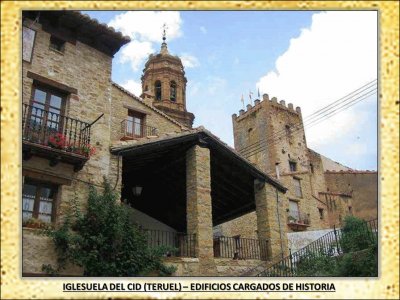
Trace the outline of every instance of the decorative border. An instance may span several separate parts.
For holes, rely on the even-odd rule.
[[[150,297],[163,298],[167,297],[198,298],[212,297],[217,298],[295,298],[299,297],[340,298],[397,298],[399,294],[399,187],[399,114],[399,3],[395,1],[131,1],[47,1],[1,1],[1,80],[2,84],[1,95],[1,218],[1,275],[2,279],[1,298],[43,298],[94,298],[113,297],[136,298]],[[380,18],[380,113],[380,185],[381,189],[380,212],[380,279],[308,278],[298,279],[294,282],[318,282],[335,283],[336,293],[309,293],[302,295],[291,292],[273,293],[173,293],[95,293],[62,293],[63,282],[83,282],[82,278],[59,278],[43,280],[39,278],[22,279],[20,273],[21,267],[20,247],[21,233],[18,211],[21,191],[21,139],[15,137],[20,136],[20,86],[22,54],[20,50],[22,29],[21,9],[28,9],[127,10],[131,9],[150,10],[210,10],[214,9],[239,10],[378,10]],[[259,282],[260,279],[248,278],[197,278],[196,282]],[[155,282],[155,280],[136,278],[134,280],[122,279],[117,282]],[[193,278],[169,278],[164,281],[194,282]],[[268,279],[276,283],[289,281],[284,279]],[[96,282],[111,281],[97,278]]]

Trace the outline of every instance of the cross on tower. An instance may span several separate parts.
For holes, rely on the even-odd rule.
[[[164,22],[163,27],[163,39],[162,37],[164,44],[166,40],[166,29],[168,29],[168,28]]]

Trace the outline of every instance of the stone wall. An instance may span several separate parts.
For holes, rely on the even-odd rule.
[[[328,189],[333,192],[344,191],[351,193],[352,197],[352,211],[353,215],[366,220],[376,219],[378,216],[378,176],[377,172],[371,171],[358,171],[336,172],[325,172],[325,174]]]
[[[332,229],[325,229],[323,230],[318,230],[302,232],[293,232],[287,233],[288,242],[288,246],[291,250],[292,254],[293,253],[305,247],[314,241],[318,239],[324,235],[334,230]]]
[[[42,266],[45,265],[50,264],[54,267],[57,267],[57,262],[55,250],[53,242],[48,236],[42,234],[40,230],[35,229],[23,228],[22,252],[22,273],[27,276],[42,273]],[[60,270],[60,275],[77,276],[82,276],[83,270],[77,266],[67,265],[65,270]]]
[[[170,119],[166,117],[163,113],[159,112],[155,109],[150,107],[136,98],[131,94],[114,83],[111,90],[112,94],[112,105],[113,109],[111,117],[111,141],[117,141],[122,137],[121,128],[121,122],[127,118],[129,110],[138,111],[146,115],[145,118],[145,124],[152,127],[156,128],[158,135],[182,131],[182,126]]]
[[[66,116],[90,123],[100,116],[104,114],[91,128],[91,145],[96,148],[96,152],[85,165],[83,169],[75,174],[71,175],[74,179],[101,185],[104,175],[113,183],[116,178],[116,158],[111,156],[109,151],[110,143],[110,123],[112,110],[111,91],[111,57],[89,46],[78,41],[74,44],[66,42],[64,51],[60,52],[49,48],[51,34],[42,30],[40,24],[35,24],[36,36],[33,54],[32,63],[23,62],[22,76],[23,94],[23,103],[29,103],[32,91],[33,79],[28,76],[28,71],[53,81],[77,90],[77,93],[71,93],[67,96],[65,112]],[[23,167],[34,165],[45,169],[45,164],[40,164],[35,157],[30,160],[24,162]],[[59,167],[53,170],[58,173],[64,174]]]
[[[235,260],[229,259],[219,258],[217,259],[213,259],[215,266],[214,273],[210,276],[243,276],[254,269],[255,274],[251,273],[250,275],[254,275],[260,272],[272,263],[258,260]],[[177,269],[172,276],[198,276],[199,268],[199,258],[189,258],[171,257],[169,258],[165,258],[164,261],[166,265],[174,265]]]
[[[286,226],[288,231],[293,230],[287,225],[288,221],[289,200],[297,201],[301,216],[310,220],[308,230],[313,230],[330,227],[327,219],[320,218],[319,208],[327,211],[326,204],[318,198],[318,191],[326,191],[323,165],[320,155],[307,148],[300,107],[294,108],[292,104],[286,105],[284,100],[278,101],[275,97],[270,100],[269,96],[265,94],[262,101],[256,100],[254,106],[247,105],[247,111],[241,110],[238,117],[235,113],[232,117],[234,132],[235,148],[266,173],[278,179],[288,190],[284,196],[283,205],[284,215],[281,221]],[[257,220],[250,214],[222,226],[223,232],[247,235],[251,235]],[[302,193],[301,197],[295,194],[294,179],[300,180]],[[296,163],[296,171],[290,169],[289,162]]]
[[[242,238],[251,238],[258,239],[257,228],[257,220],[256,211],[249,213],[242,216],[221,224],[216,227],[215,231],[220,235],[228,237],[233,237],[238,235]]]
[[[353,215],[352,210],[352,199],[350,195],[344,194],[328,192],[320,192],[320,198],[327,204],[328,214],[327,214],[329,225],[331,228],[335,226],[337,227],[341,227],[346,216],[349,215]]]
[[[117,157],[112,155],[109,150],[111,143],[121,138],[121,121],[127,118],[128,109],[136,109],[146,114],[146,124],[157,128],[159,134],[181,131],[182,126],[155,109],[146,105],[127,92],[119,88],[111,82],[111,69],[112,57],[78,41],[74,44],[66,41],[63,53],[49,48],[51,34],[42,30],[41,24],[36,23],[32,26],[37,31],[31,64],[23,60],[22,80],[23,90],[23,103],[30,103],[34,79],[27,72],[41,76],[51,83],[67,86],[72,91],[66,98],[66,105],[64,115],[89,123],[104,114],[91,128],[91,145],[95,147],[96,153],[91,157],[80,171],[74,173],[72,165],[61,163],[51,167],[48,160],[34,156],[30,159],[23,162],[23,169],[50,176],[52,180],[58,177],[69,182],[59,186],[57,196],[56,222],[59,223],[62,219],[63,212],[68,204],[68,200],[75,197],[83,209],[87,200],[89,183],[101,188],[104,176],[108,179],[111,184],[120,192],[122,163],[117,164]],[[23,238],[29,239],[30,235]],[[28,256],[32,252],[26,252]],[[29,257],[25,258],[29,261]]]

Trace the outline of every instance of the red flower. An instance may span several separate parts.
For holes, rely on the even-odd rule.
[[[51,134],[49,137],[48,144],[53,147],[60,149],[64,149],[66,145],[66,139],[64,135],[62,133],[58,132],[57,133]]]
[[[89,144],[86,144],[81,146],[81,150],[84,155],[89,157],[95,154],[96,150],[95,147],[94,147]]]

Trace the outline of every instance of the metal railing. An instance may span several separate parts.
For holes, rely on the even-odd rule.
[[[23,140],[29,142],[40,145],[55,148],[64,151],[82,155],[89,156],[90,152],[90,136],[91,124],[82,121],[49,111],[27,104],[23,104],[22,126]]]
[[[232,237],[218,236],[220,237],[214,237],[213,241],[214,255],[215,258],[221,258],[244,259],[255,259],[266,260],[268,256],[267,253],[268,249],[268,241],[264,240],[252,239],[248,238]]]
[[[165,256],[190,257],[196,257],[195,245],[196,239],[195,234],[180,233],[176,232],[155,230],[143,229],[143,232],[147,238],[147,242],[149,247],[153,247],[164,246],[171,249],[166,250]]]
[[[317,257],[325,255],[330,256],[338,256],[345,253],[351,252],[351,249],[347,249],[343,241],[347,238],[351,238],[351,235],[344,229],[337,229],[334,227],[333,231],[329,232],[320,238],[311,243],[305,247],[293,253],[292,254],[289,248],[289,255],[258,274],[259,277],[286,277],[299,276],[298,269],[301,267],[302,261],[313,257]],[[367,222],[363,222],[361,226],[357,227],[356,231],[362,236],[362,239],[355,241],[359,250],[365,249],[373,243],[377,241],[378,227],[378,223],[376,219]]]
[[[121,121],[121,134],[123,138],[140,138],[157,135],[158,131],[157,128],[140,123],[125,119]]]

